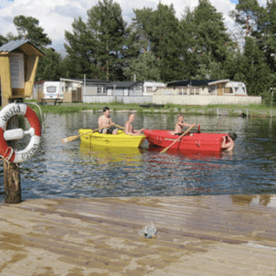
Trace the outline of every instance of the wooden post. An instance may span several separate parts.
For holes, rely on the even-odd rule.
[[[21,193],[20,172],[19,167],[17,164],[9,162],[10,161],[3,160],[4,176],[4,181],[5,203],[14,204],[22,202]],[[8,124],[7,129],[11,129],[19,127],[18,126],[18,116],[16,115],[11,118],[8,122]],[[17,142],[15,141],[9,141],[8,144],[14,149],[18,148],[17,147]],[[4,107],[4,105],[1,106]]]
[[[20,175],[19,167],[14,163],[10,163],[10,162],[4,160],[3,162],[4,166],[4,181],[5,199],[5,203],[13,204],[22,202],[21,196],[21,192]]]

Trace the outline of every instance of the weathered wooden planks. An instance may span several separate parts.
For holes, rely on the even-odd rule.
[[[276,275],[276,233],[275,229],[276,221],[275,205],[276,200],[275,196],[213,196],[179,197],[102,198],[80,199],[28,200],[16,205],[1,204],[0,209],[0,275],[189,275],[263,275]],[[152,221],[159,231],[155,239],[145,239],[142,232],[145,226]]]

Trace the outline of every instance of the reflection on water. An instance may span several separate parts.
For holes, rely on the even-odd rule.
[[[117,163],[119,167],[120,165],[135,166],[141,165],[142,159],[142,154],[144,150],[140,148],[122,148],[102,147],[96,146],[92,147],[90,143],[85,143],[81,142],[80,147],[80,154],[81,152],[80,158],[84,160],[85,164],[88,164],[107,165],[110,163]]]
[[[142,150],[133,150],[105,148],[95,148],[81,144],[79,139],[63,145],[61,139],[78,133],[79,128],[97,128],[97,122],[99,114],[86,113],[66,114],[68,115],[45,114],[43,133],[41,145],[35,157],[27,162],[20,165],[21,178],[22,198],[92,197],[127,196],[155,196],[227,194],[232,195],[240,195],[261,194],[261,197],[248,196],[236,198],[232,197],[233,203],[249,202],[245,204],[255,204],[270,205],[275,201],[266,195],[276,193],[276,151],[275,147],[276,133],[276,122],[271,119],[251,119],[223,117],[186,116],[185,121],[200,123],[202,132],[236,132],[238,136],[233,154],[222,153],[178,152],[169,149],[166,154],[160,154],[160,148],[149,148],[146,141],[142,146]],[[158,115],[137,115],[133,125],[135,129],[146,128],[172,129],[176,120],[176,115],[156,114]],[[127,119],[127,113],[112,114],[113,121],[122,126]],[[0,165],[0,183],[3,183],[3,169]],[[0,185],[0,200],[3,200],[3,185]]]

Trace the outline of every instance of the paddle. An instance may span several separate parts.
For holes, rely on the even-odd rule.
[[[180,138],[178,138],[169,146],[160,152],[161,154],[167,152],[168,149],[174,144],[178,141],[189,131],[197,124],[193,124],[190,128],[185,131],[181,136],[178,137]]]
[[[62,143],[65,143],[70,142],[80,137],[80,136],[88,134],[88,133],[95,132],[102,129],[106,128],[106,126],[104,127],[93,130],[87,132],[79,135],[72,136],[65,138],[62,139]]]
[[[123,129],[125,128],[119,125],[115,124],[114,125],[119,128]]]

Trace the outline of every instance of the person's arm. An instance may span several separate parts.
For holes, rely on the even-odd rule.
[[[141,132],[144,130],[142,129],[140,130],[133,130],[133,135],[141,135]]]
[[[226,141],[226,136],[224,136],[223,139],[222,145],[222,149],[224,149],[228,148]]]
[[[192,125],[193,124],[189,124],[185,122],[181,125],[187,127],[191,127]]]

